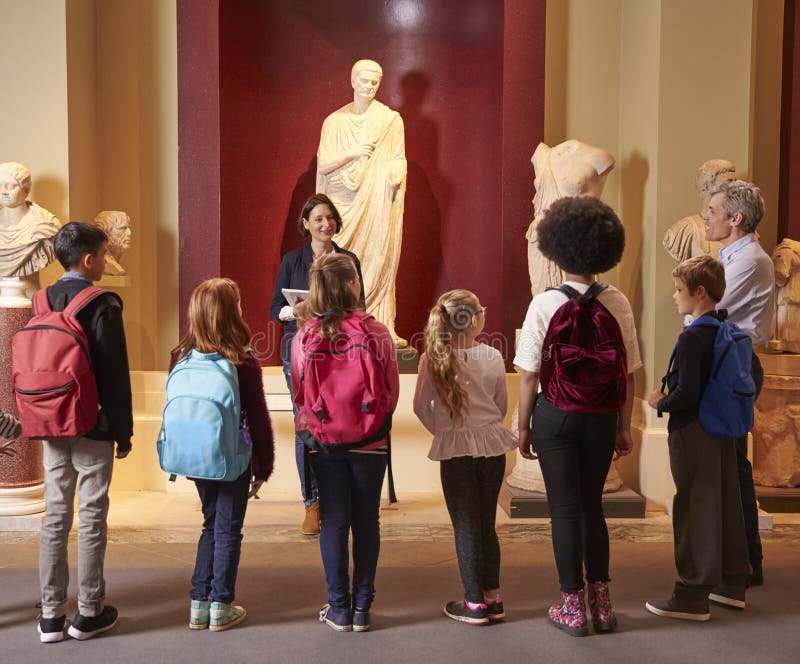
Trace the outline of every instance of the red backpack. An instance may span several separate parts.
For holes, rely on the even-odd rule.
[[[80,436],[89,432],[96,424],[99,406],[96,382],[92,369],[87,336],[76,316],[81,309],[105,291],[99,287],[89,286],[77,293],[62,312],[53,312],[47,297],[47,289],[37,290],[33,300],[33,316],[27,325],[16,332],[12,340],[13,388],[16,405],[22,425],[23,435],[30,438],[53,439]]]
[[[392,413],[389,409],[389,398],[384,359],[380,358],[378,341],[365,322],[373,317],[361,312],[352,312],[339,322],[339,334],[332,340],[313,332],[305,334],[301,341],[304,357],[301,377],[295,382],[293,398],[298,409],[296,420],[297,434],[308,448],[325,451],[356,449],[385,438],[391,429]]]
[[[596,282],[582,295],[566,284],[549,290],[559,290],[569,298],[554,314],[549,324],[543,344],[540,377],[543,398],[558,408],[566,411],[587,413],[608,412],[620,409],[626,400],[627,372],[626,350],[619,324],[611,313],[596,298],[608,286]]]

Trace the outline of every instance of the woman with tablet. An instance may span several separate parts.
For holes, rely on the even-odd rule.
[[[359,280],[363,284],[359,259],[355,254],[339,247],[331,238],[342,229],[342,219],[334,204],[325,194],[316,193],[307,200],[298,219],[298,231],[305,237],[311,239],[306,245],[284,255],[276,281],[270,309],[270,319],[283,324],[283,336],[281,344],[281,356],[284,374],[291,394],[292,389],[290,357],[292,340],[297,332],[294,306],[303,298],[303,294],[295,291],[307,291],[309,287],[309,270],[314,260],[326,254],[339,253],[349,256],[355,264]],[[301,528],[303,535],[316,535],[320,533],[319,510],[316,485],[311,468],[305,469],[303,442],[296,438],[295,443],[296,462],[300,479],[300,485],[306,512]],[[362,284],[360,301],[363,307],[365,298]],[[311,486],[306,487],[306,476],[310,479]]]

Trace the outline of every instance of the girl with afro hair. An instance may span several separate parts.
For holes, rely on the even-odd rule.
[[[613,286],[607,286],[596,298],[613,316],[619,325],[626,351],[628,378],[625,404],[616,412],[579,412],[557,408],[540,394],[540,374],[543,342],[551,319],[568,297],[557,288],[535,295],[528,309],[519,340],[514,364],[521,377],[519,403],[519,452],[525,459],[539,459],[545,484],[551,519],[552,538],[563,603],[549,608],[550,623],[575,637],[588,634],[585,600],[586,592],[595,633],[614,631],[617,623],[609,597],[609,538],[602,506],[603,487],[615,450],[618,457],[628,454],[633,446],[630,427],[633,393],[633,373],[642,365],[632,311],[627,298]],[[557,264],[565,273],[565,284],[583,295],[597,280],[597,274],[610,270],[621,260],[625,242],[624,228],[614,211],[598,199],[586,196],[564,198],[554,202],[537,228],[539,247],[543,255]],[[587,405],[575,403],[576,410]]]

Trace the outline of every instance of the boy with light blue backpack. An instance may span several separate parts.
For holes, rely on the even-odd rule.
[[[172,354],[176,361],[167,382],[167,398],[158,448],[161,468],[173,475],[185,475],[194,481],[201,501],[204,521],[198,545],[191,592],[190,629],[227,630],[243,621],[248,613],[243,607],[233,604],[241,546],[243,522],[249,497],[256,497],[259,489],[272,473],[274,458],[274,441],[265,399],[260,365],[248,348],[251,332],[242,318],[238,286],[232,280],[216,278],[200,283],[191,296],[188,315],[188,331]]]

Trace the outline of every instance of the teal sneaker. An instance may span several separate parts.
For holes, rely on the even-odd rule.
[[[231,628],[240,623],[246,618],[247,614],[246,610],[240,606],[228,603],[215,602],[211,601],[210,612],[209,631],[223,631]]]
[[[190,619],[189,628],[195,630],[201,630],[209,627],[210,619],[210,601],[191,600],[190,613]]]

